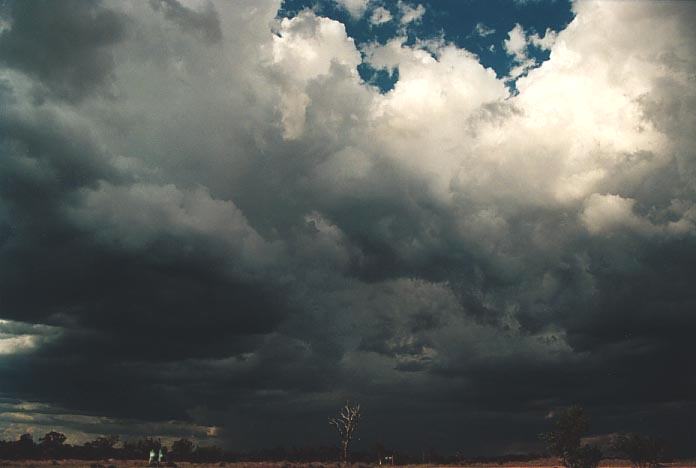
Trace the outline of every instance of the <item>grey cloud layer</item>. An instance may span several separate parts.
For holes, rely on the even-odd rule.
[[[361,82],[356,70],[362,56],[340,23],[305,12],[292,19],[275,20],[278,1],[240,1],[218,4],[178,1],[77,3],[68,8],[54,3],[16,2],[3,9],[0,33],[0,282],[2,394],[84,414],[124,420],[179,421],[200,437],[200,428],[220,426],[219,438],[232,447],[331,442],[324,419],[346,395],[363,401],[367,412],[362,440],[484,452],[531,448],[549,410],[575,401],[589,407],[599,432],[648,429],[674,436],[676,447],[687,448],[696,409],[689,330],[695,327],[693,281],[696,266],[694,31],[695,6],[686,2],[577,2],[575,20],[555,37],[550,60],[518,80],[515,96],[470,53],[439,41],[405,45],[402,39],[364,46],[365,57],[374,67],[399,67],[399,82],[385,95]],[[2,417],[16,433],[17,417]],[[426,441],[415,423],[430,427]]]

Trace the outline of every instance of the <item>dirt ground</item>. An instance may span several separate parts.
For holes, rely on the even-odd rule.
[[[89,468],[114,468],[147,467],[147,463],[139,460],[86,461],[82,460],[42,460],[8,461],[0,460],[0,467],[27,467],[46,468],[56,466],[62,467]],[[227,468],[338,468],[342,466],[337,463],[323,463],[257,462],[199,464],[182,462],[175,465],[180,468],[218,468],[223,466]],[[447,467],[458,468],[563,468],[553,460],[548,459],[521,463],[521,462],[453,465],[446,465]],[[600,468],[630,468],[630,462],[622,460],[605,460],[600,464]],[[667,463],[661,465],[666,468],[696,468],[696,460],[691,461]],[[397,468],[434,468],[443,465],[393,465]],[[355,468],[377,467],[377,464],[356,463],[350,466]],[[385,468],[390,465],[383,465]]]

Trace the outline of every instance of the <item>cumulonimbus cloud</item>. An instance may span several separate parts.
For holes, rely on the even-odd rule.
[[[33,34],[22,2],[7,9],[0,37],[0,152],[0,296],[5,320],[54,327],[55,334],[22,347],[19,340],[0,357],[12,396],[114,417],[185,420],[197,427],[224,427],[219,436],[232,446],[264,445],[264,417],[274,414],[279,441],[324,440],[324,413],[347,394],[362,398],[375,414],[368,432],[382,424],[405,442],[419,440],[405,419],[427,420],[446,429],[460,426],[452,414],[481,422],[518,421],[521,441],[533,443],[528,429],[553,406],[581,399],[586,406],[613,404],[619,414],[640,406],[654,421],[665,420],[662,404],[681,405],[693,415],[693,397],[674,390],[692,384],[682,366],[693,353],[682,338],[693,321],[694,240],[696,169],[693,4],[685,2],[575,2],[575,18],[564,30],[509,43],[513,55],[532,43],[550,50],[550,59],[516,80],[517,95],[472,53],[445,41],[396,39],[358,46],[341,23],[306,10],[291,18],[276,19],[279,1],[240,0],[234,3],[190,5],[186,2],[76,4],[77,16],[55,15],[55,34],[78,42],[66,45],[50,34]],[[385,94],[362,81],[356,67],[364,60],[373,67],[400,70],[395,87]],[[88,399],[76,396],[86,377],[107,383]],[[298,436],[292,421],[303,410],[318,426]],[[48,69],[27,54],[40,53],[63,58]],[[507,445],[471,434],[468,443],[497,449]],[[387,415],[403,404],[413,408],[402,422]],[[644,388],[621,403],[614,396],[638,385]],[[410,5],[407,18],[416,22],[426,11]],[[83,17],[105,22],[107,28],[96,33]],[[444,438],[441,445],[460,448],[460,440]],[[668,370],[673,386],[657,385]],[[585,375],[611,376],[588,384]]]

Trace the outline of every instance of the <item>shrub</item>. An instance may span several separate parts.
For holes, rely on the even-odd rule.
[[[617,451],[625,455],[631,462],[634,467],[639,468],[655,468],[660,466],[660,462],[664,453],[664,444],[662,441],[649,436],[644,436],[637,434],[618,435],[613,442],[613,448]]]
[[[582,408],[578,406],[573,406],[559,413],[554,423],[555,429],[547,433],[541,434],[541,438],[546,442],[549,452],[561,459],[562,464],[568,468],[593,468],[597,467],[602,457],[601,451],[595,445],[582,445],[581,441],[582,437],[589,428],[589,419]]]

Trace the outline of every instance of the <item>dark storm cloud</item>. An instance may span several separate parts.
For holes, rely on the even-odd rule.
[[[0,36],[0,62],[24,72],[36,79],[52,93],[62,98],[73,100],[103,89],[112,77],[115,62],[109,47],[123,38],[125,30],[125,18],[113,11],[102,8],[98,1],[87,4],[71,1],[58,3],[48,1],[44,2],[8,2],[7,17],[10,26]]]
[[[183,30],[199,34],[207,41],[212,43],[221,41],[222,34],[218,15],[213,5],[208,3],[203,11],[196,11],[186,7],[176,0],[151,0],[150,3],[155,10],[162,11],[165,17],[170,20],[179,25]]]
[[[1,34],[0,191],[0,391],[16,405],[19,399],[41,402],[48,407],[34,410],[40,427],[59,425],[73,431],[202,436],[203,427],[220,426],[220,442],[235,448],[333,443],[325,420],[346,397],[360,400],[366,412],[361,441],[482,453],[535,449],[548,412],[574,402],[588,407],[597,434],[636,429],[671,434],[678,448],[688,449],[695,382],[687,369],[694,356],[689,334],[696,326],[692,282],[696,261],[692,122],[693,91],[686,85],[693,63],[694,37],[684,34],[670,55],[647,54],[661,61],[615,63],[639,47],[670,48],[668,38],[630,45],[612,35],[615,30],[631,33],[631,14],[651,22],[651,5],[612,3],[621,24],[581,3],[578,8],[607,27],[558,35],[575,54],[587,54],[606,70],[596,74],[559,48],[564,73],[594,84],[572,108],[562,72],[530,75],[515,98],[471,56],[444,44],[427,44],[436,54],[403,44],[385,46],[373,54],[400,65],[400,82],[393,93],[381,94],[360,82],[354,69],[361,56],[341,25],[305,12],[295,20],[274,21],[278,3],[241,0],[234,4],[191,6],[185,2],[44,4],[36,2],[10,2]],[[681,5],[659,19],[682,27],[694,11]],[[641,86],[622,88],[632,81],[613,78],[627,67]],[[72,426],[50,411],[87,417]],[[598,90],[616,92],[594,103]],[[549,75],[555,80],[524,91]],[[112,417],[111,426],[88,419]],[[607,44],[598,50],[586,36]]]

